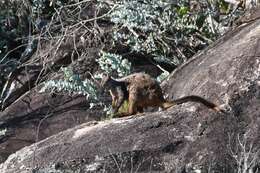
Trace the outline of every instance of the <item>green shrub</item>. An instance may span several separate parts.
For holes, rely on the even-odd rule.
[[[116,24],[113,36],[115,45],[120,44],[129,46],[132,51],[138,52],[145,54],[152,55],[156,59],[162,60],[177,65],[193,55],[199,50],[203,49],[205,47],[213,40],[215,40],[220,33],[215,28],[215,23],[212,23],[211,13],[206,8],[196,13],[191,11],[189,1],[185,0],[179,1],[176,3],[170,0],[130,0],[132,1],[124,0],[122,1],[116,1],[117,6],[110,16],[112,22]]]
[[[73,73],[73,71],[69,68],[61,68],[64,77],[63,79],[51,80],[48,81],[43,83],[43,85],[39,92],[41,93],[44,92],[48,91],[55,92],[64,92],[64,93],[72,95],[77,94],[86,96],[87,99],[91,101],[96,101],[97,99],[97,87],[92,81],[88,79],[82,80],[79,77],[79,75]]]
[[[97,61],[101,69],[108,74],[110,74],[114,71],[117,72],[118,76],[125,76],[129,74],[130,74],[131,64],[127,59],[122,58],[122,56],[120,55],[109,53],[102,51],[101,50],[100,56],[101,57],[97,59]]]

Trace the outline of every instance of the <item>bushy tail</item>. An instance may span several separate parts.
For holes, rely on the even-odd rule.
[[[207,107],[214,110],[218,112],[223,112],[225,111],[220,108],[215,104],[199,96],[192,95],[190,96],[186,96],[172,101],[168,101],[163,104],[163,108],[167,109],[168,108],[172,106],[188,102],[196,102],[201,103]]]

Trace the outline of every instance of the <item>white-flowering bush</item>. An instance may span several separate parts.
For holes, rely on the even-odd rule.
[[[176,1],[168,0],[125,0],[121,1],[116,1],[117,6],[110,16],[112,22],[116,23],[116,27],[113,38],[116,43],[129,46],[133,51],[151,55],[156,58],[154,60],[160,59],[171,63],[177,65],[193,55],[194,53],[203,48],[210,43],[210,41],[215,39],[219,33],[215,28],[216,23],[212,23],[213,19],[209,20],[211,13],[205,9],[201,9],[201,13],[192,13],[190,7],[189,1],[187,0]],[[214,29],[210,28],[214,26]]]
[[[118,2],[117,8],[111,14],[111,21],[112,21],[117,24],[121,24],[125,27],[132,28],[136,28],[140,29],[144,31],[153,31],[159,29],[160,26],[153,21],[155,21],[165,16],[165,14],[161,13],[160,10],[161,7],[167,7],[169,4],[166,2],[160,0],[154,1],[156,0],[149,0],[139,1],[135,0],[131,1],[124,0],[120,2]],[[175,13],[170,13],[173,14]],[[166,24],[167,20],[165,23]]]
[[[43,87],[39,90],[40,93],[48,91],[57,92],[63,92],[67,93],[71,95],[73,94],[77,94],[86,96],[87,99],[92,100],[97,100],[97,88],[93,82],[88,79],[82,80],[80,78],[78,74],[74,74],[72,70],[68,68],[61,68],[64,74],[64,79],[53,80],[49,80],[49,81],[43,83]]]
[[[99,65],[103,71],[109,74],[111,74],[111,72],[116,71],[118,74],[118,76],[125,76],[129,74],[130,74],[131,67],[131,63],[126,59],[122,58],[122,56],[120,55],[109,53],[102,51],[101,50],[100,57],[97,61],[99,64]]]

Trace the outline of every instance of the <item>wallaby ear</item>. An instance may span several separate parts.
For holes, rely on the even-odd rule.
[[[102,77],[100,84],[101,87],[105,87],[104,86],[110,79],[110,75],[106,74],[108,73],[103,73],[101,77]]]

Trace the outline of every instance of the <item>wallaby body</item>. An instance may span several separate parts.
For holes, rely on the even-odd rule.
[[[211,102],[199,96],[189,96],[183,97],[179,99],[171,101],[168,101],[164,99],[162,90],[158,82],[149,75],[144,73],[135,73],[119,79],[114,79],[109,76],[107,76],[102,79],[101,86],[104,88],[108,88],[112,97],[112,106],[115,114],[126,99],[128,99],[129,105],[128,111],[125,115],[132,115],[138,112],[143,112],[143,109],[150,107],[161,107],[166,109],[177,104],[180,104],[191,101],[192,102],[198,102],[203,104],[209,108],[218,111],[222,111],[218,106]]]

